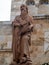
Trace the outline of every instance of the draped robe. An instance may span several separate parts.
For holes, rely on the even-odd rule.
[[[31,24],[32,20],[28,15],[28,19],[27,17],[25,21],[25,18],[24,20],[20,17],[22,16],[17,16],[12,23],[12,28],[13,26],[12,30],[13,32],[12,37],[13,35],[12,40],[12,44],[13,56],[13,60],[17,61],[18,59],[21,60],[21,58],[25,55],[28,57],[30,57],[29,46],[30,44],[31,46],[31,32],[26,33],[22,35],[20,33],[22,28],[23,32],[26,28],[25,26],[24,28],[20,26],[26,24],[29,22],[29,25],[33,24],[32,23]]]

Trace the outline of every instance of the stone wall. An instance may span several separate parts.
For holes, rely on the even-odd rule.
[[[44,20],[46,19],[42,20],[36,20],[34,21],[35,25],[34,32],[33,30],[32,37],[32,45],[30,49],[32,50],[30,50],[31,54],[31,58],[33,62],[33,65],[41,65],[46,62],[49,62],[49,58],[48,60],[49,54],[48,56],[49,52],[49,23],[48,22],[49,20]]]
[[[42,14],[49,15],[49,4],[45,5],[46,4],[43,4],[39,6],[38,10],[38,14]]]

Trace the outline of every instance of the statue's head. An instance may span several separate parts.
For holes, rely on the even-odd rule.
[[[22,4],[20,8],[21,12],[21,14],[28,14],[28,7],[26,5]]]

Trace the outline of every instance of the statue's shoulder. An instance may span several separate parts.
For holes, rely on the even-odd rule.
[[[33,17],[29,15],[29,19],[33,19]]]
[[[15,20],[19,20],[20,19],[20,15],[19,15],[15,17]]]
[[[16,16],[12,22],[12,23],[17,22],[15,23],[19,23],[18,20],[19,22],[20,16]]]
[[[32,23],[33,25],[34,20],[32,16],[29,15],[28,17],[31,24]]]

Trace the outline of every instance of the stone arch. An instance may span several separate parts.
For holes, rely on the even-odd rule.
[[[35,1],[33,0],[26,0],[26,4],[29,5],[34,5],[35,3]]]

